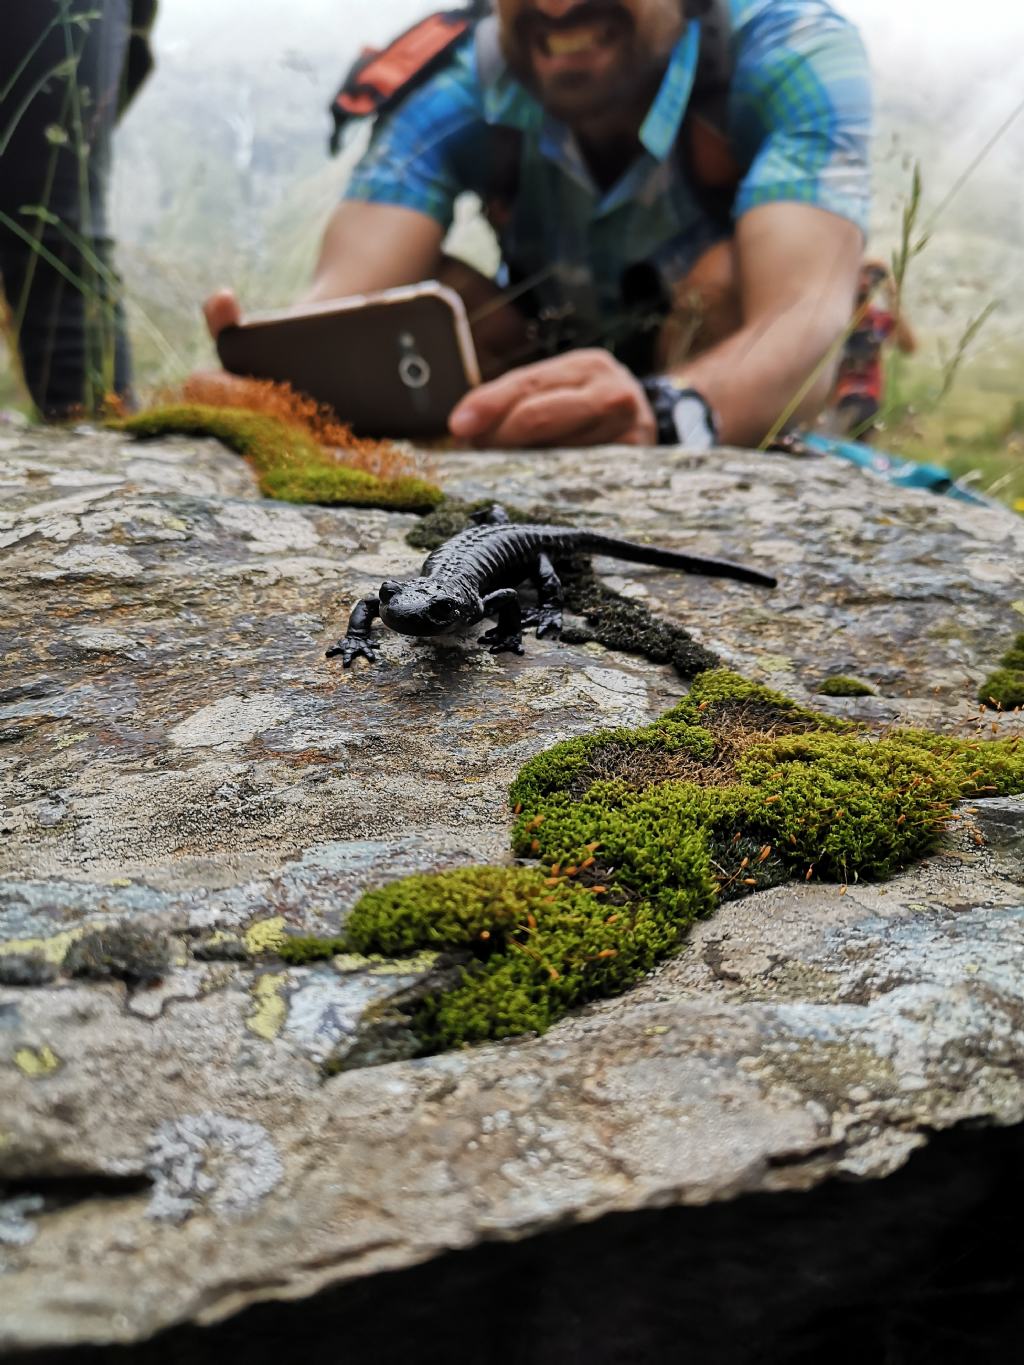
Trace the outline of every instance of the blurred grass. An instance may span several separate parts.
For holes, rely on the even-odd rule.
[[[996,340],[964,363],[951,390],[941,397],[946,372],[938,356],[892,357],[888,362],[888,392],[875,445],[914,460],[942,465],[970,486],[1024,513],[1024,345]]]

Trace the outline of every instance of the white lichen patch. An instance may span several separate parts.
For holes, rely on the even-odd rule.
[[[630,600],[641,600],[646,599],[650,596],[648,588],[644,584],[633,579],[612,574],[603,577],[603,581],[606,587]]]
[[[126,653],[139,649],[140,641],[115,630],[102,628],[76,627],[68,630],[68,635],[74,642],[78,650],[89,653]]]
[[[543,712],[558,710],[582,711],[619,725],[633,725],[642,723],[649,718],[650,710],[647,680],[624,670],[587,665],[583,670],[537,670],[539,686],[528,704],[532,710]]]
[[[43,1211],[44,1201],[41,1195],[24,1194],[0,1202],[0,1246],[21,1247],[29,1245],[36,1236],[37,1229],[30,1217]]]
[[[41,579],[51,579],[61,577],[103,578],[124,581],[140,578],[143,573],[142,566],[129,554],[119,549],[105,546],[75,546],[52,560],[55,572],[44,572],[35,576]]]
[[[202,1209],[225,1219],[242,1217],[254,1210],[279,1183],[285,1169],[267,1130],[260,1125],[209,1111],[164,1123],[154,1133],[149,1143],[147,1171],[156,1186],[146,1213],[150,1218],[180,1223]]]
[[[319,537],[310,519],[299,512],[286,507],[266,507],[252,503],[227,503],[216,515],[215,520],[229,533],[246,541],[253,553],[274,554],[284,551],[301,551],[315,548],[319,543]]]
[[[233,746],[248,743],[258,735],[288,720],[293,715],[293,708],[270,692],[254,694],[248,697],[229,695],[195,712],[170,731],[169,738],[173,745],[186,748]]]

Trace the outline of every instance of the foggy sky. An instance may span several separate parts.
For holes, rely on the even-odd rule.
[[[833,0],[834,5],[860,25],[875,67],[880,91],[897,97],[905,89],[955,94],[962,117],[950,131],[951,142],[966,138],[974,145],[1009,115],[1024,93],[1024,3],[1020,0],[975,0],[955,6],[948,0]],[[340,70],[362,44],[382,42],[419,16],[459,0],[292,0],[287,5],[271,0],[162,0],[156,33],[157,48],[177,55],[195,44],[224,51],[226,57],[251,54],[257,59],[268,59],[285,51],[307,55],[320,63],[336,57]],[[1024,148],[1024,120],[1020,118],[1009,135]]]
[[[906,66],[907,72],[981,61],[995,83],[1019,67],[1024,54],[1024,7],[1019,0],[976,0],[955,7],[946,0],[833,0],[834,6],[854,19],[861,27],[873,55],[889,66]],[[163,0],[158,30],[159,42],[201,39],[209,34],[259,29],[287,44],[318,46],[333,37],[348,42],[355,36],[364,41],[375,41],[425,13],[444,6],[451,0],[379,0],[371,5],[364,0],[292,0],[286,7],[273,0]]]

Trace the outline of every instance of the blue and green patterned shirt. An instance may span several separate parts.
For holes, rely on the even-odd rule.
[[[457,197],[466,190],[485,196],[496,126],[519,130],[519,177],[512,212],[499,231],[503,259],[517,278],[537,279],[536,295],[544,307],[571,311],[582,325],[582,341],[610,344],[623,310],[623,273],[640,264],[651,264],[668,290],[724,231],[686,177],[683,160],[674,153],[694,83],[700,43],[699,22],[689,22],[639,134],[643,152],[613,187],[604,192],[594,183],[570,131],[547,115],[536,99],[508,72],[481,86],[473,41],[465,40],[448,65],[380,122],[344,193],[348,199],[409,207],[450,226]],[[730,147],[744,174],[732,207],[735,218],[758,206],[780,201],[816,205],[866,229],[870,198],[871,85],[867,59],[856,28],[822,0],[730,0],[732,68],[727,117]]]

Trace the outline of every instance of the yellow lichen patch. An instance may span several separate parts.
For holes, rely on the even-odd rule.
[[[0,956],[37,954],[57,967],[61,965],[70,946],[87,932],[87,925],[71,930],[62,932],[46,939],[13,940],[0,943]]]
[[[255,922],[245,933],[244,940],[247,950],[254,955],[273,952],[280,948],[285,940],[285,920],[281,915]]]
[[[89,731],[82,731],[67,736],[55,742],[53,747],[58,750],[63,750],[73,746],[89,738]]]
[[[23,1074],[30,1079],[42,1079],[54,1074],[62,1064],[60,1059],[49,1045],[45,1044],[36,1050],[25,1046],[14,1053],[14,1063]]]
[[[418,975],[429,971],[435,964],[439,955],[437,952],[425,951],[406,958],[393,959],[374,954],[366,956],[354,953],[345,953],[334,956],[331,965],[341,974],[364,972],[377,977]]]
[[[273,1041],[280,1033],[287,1016],[287,1003],[283,995],[283,987],[287,977],[287,973],[268,973],[258,979],[252,989],[254,1007],[246,1022],[247,1028],[253,1033],[267,1041]]]

